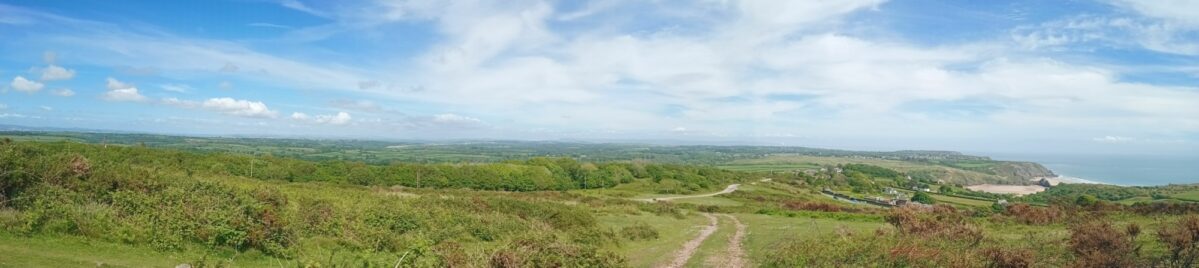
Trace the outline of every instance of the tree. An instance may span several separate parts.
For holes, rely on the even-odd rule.
[[[954,193],[956,189],[949,185],[941,185],[938,189],[938,191],[939,193],[949,195],[947,194],[952,194]]]
[[[911,201],[920,203],[925,204],[934,204],[937,202],[927,193],[922,191],[918,191],[912,196]]]
[[[1093,205],[1097,203],[1098,199],[1094,196],[1088,194],[1084,194],[1078,196],[1075,202],[1078,205],[1084,207],[1088,207]]]

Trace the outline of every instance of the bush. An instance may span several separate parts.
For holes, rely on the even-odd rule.
[[[1031,250],[1019,248],[1014,249],[1006,248],[989,248],[982,251],[987,261],[987,268],[1024,268],[1031,267],[1035,262],[1035,255]]]
[[[635,241],[638,240],[651,240],[658,239],[659,235],[658,231],[651,226],[643,222],[638,222],[633,225],[625,227],[621,229],[621,236],[629,240]]]
[[[1071,234],[1068,245],[1069,249],[1075,254],[1075,266],[1080,267],[1138,267],[1136,256],[1141,248],[1135,244],[1135,236],[1128,231],[1134,228],[1126,228],[1126,231],[1120,231],[1109,222],[1104,220],[1099,220],[1072,225],[1070,228]]]
[[[923,204],[935,204],[936,200],[931,197],[932,196],[927,193],[922,191],[918,191],[911,197],[911,201],[916,202]]]
[[[495,251],[490,258],[490,266],[495,267],[618,267],[627,265],[625,260],[621,257],[612,253],[601,251],[594,247],[573,245],[564,243],[551,236],[536,236],[513,241],[502,249]]]
[[[1195,216],[1190,216],[1181,219],[1173,225],[1165,226],[1158,230],[1158,238],[1166,247],[1169,254],[1166,259],[1171,267],[1193,267],[1197,258],[1199,258],[1199,217]]]
[[[966,217],[951,207],[941,205],[929,210],[914,206],[897,207],[885,216],[885,220],[897,229],[901,234],[928,237],[934,237],[945,238],[968,242],[972,245],[977,245],[984,238],[981,229],[968,221]]]
[[[1004,211],[1004,215],[1008,216],[1015,219],[1019,222],[1025,224],[1035,224],[1040,225],[1056,223],[1061,221],[1064,215],[1062,211],[1056,207],[1050,207],[1046,208],[1040,207],[1034,207],[1027,204],[1014,204],[1007,207]]]

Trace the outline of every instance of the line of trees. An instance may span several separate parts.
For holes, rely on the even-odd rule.
[[[647,180],[663,185],[678,185],[681,192],[719,187],[737,180],[739,173],[708,167],[685,165],[648,163],[639,161],[594,163],[577,161],[571,158],[535,158],[494,163],[394,163],[387,165],[373,165],[360,162],[335,160],[325,161],[310,161],[270,156],[255,156],[227,153],[198,153],[167,149],[144,148],[139,146],[123,147],[58,142],[54,143],[12,143],[26,151],[69,151],[97,161],[119,162],[125,166],[135,164],[182,171],[189,176],[208,176],[215,175],[252,177],[258,179],[297,182],[310,182],[314,181],[366,185],[402,186],[428,188],[460,188],[484,190],[533,191],[608,188],[637,180]]]

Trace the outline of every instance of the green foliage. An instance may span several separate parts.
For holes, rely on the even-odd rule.
[[[441,190],[433,194],[395,197],[382,188],[371,189],[353,185],[387,182],[379,177],[390,167],[338,161],[320,163],[270,157],[251,157],[227,154],[195,154],[162,149],[71,144],[14,142],[0,146],[0,194],[0,233],[83,236],[102,241],[145,246],[172,253],[198,248],[215,251],[255,252],[321,266],[361,266],[392,265],[402,255],[404,266],[435,267],[485,263],[490,259],[509,260],[518,265],[620,266],[624,261],[606,250],[617,241],[616,233],[596,226],[593,211],[566,204],[562,199],[578,198],[550,192],[528,194]],[[478,165],[413,165],[440,171],[446,182],[482,168],[516,181],[529,177],[532,187],[577,187],[573,177],[557,182],[548,167],[505,163]],[[581,177],[608,171],[617,182],[627,175],[603,164],[588,167],[586,163],[570,166],[571,160],[555,160],[552,166]],[[475,181],[460,186],[513,185],[498,177],[485,180],[478,174]],[[529,171],[545,174],[545,180],[537,180]],[[248,175],[253,162],[253,180],[235,175]],[[687,174],[687,170],[665,167],[662,169]],[[598,175],[588,180],[600,182],[608,175]],[[347,252],[344,257],[333,258],[338,251]],[[627,170],[633,165],[615,164]]]
[[[1024,200],[1041,203],[1075,203],[1083,195],[1087,195],[1099,200],[1113,201],[1117,201],[1139,196],[1149,196],[1149,191],[1141,188],[1129,187],[1124,187],[1112,185],[1090,184],[1061,184],[1049,188],[1045,191],[1024,197]]]
[[[651,226],[643,222],[638,222],[636,224],[622,228],[620,232],[621,236],[629,240],[651,240],[658,239],[659,235],[658,231]]]
[[[934,204],[937,202],[936,201],[932,196],[925,192],[921,191],[917,191],[911,198],[911,201],[916,202],[923,204]]]
[[[842,169],[846,172],[854,172],[861,173],[867,176],[874,178],[901,178],[902,174],[897,171],[883,167],[865,164],[846,164],[842,165]]]

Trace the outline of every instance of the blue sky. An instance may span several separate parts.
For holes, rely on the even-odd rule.
[[[642,141],[795,145],[877,150],[910,149],[1161,154],[1192,153],[1199,149],[1199,1],[1160,0],[976,1],[894,0],[793,1],[735,0],[667,1],[433,1],[429,0],[317,1],[306,0],[172,1],[17,1],[0,4],[0,124],[184,134],[393,139],[482,139]]]

